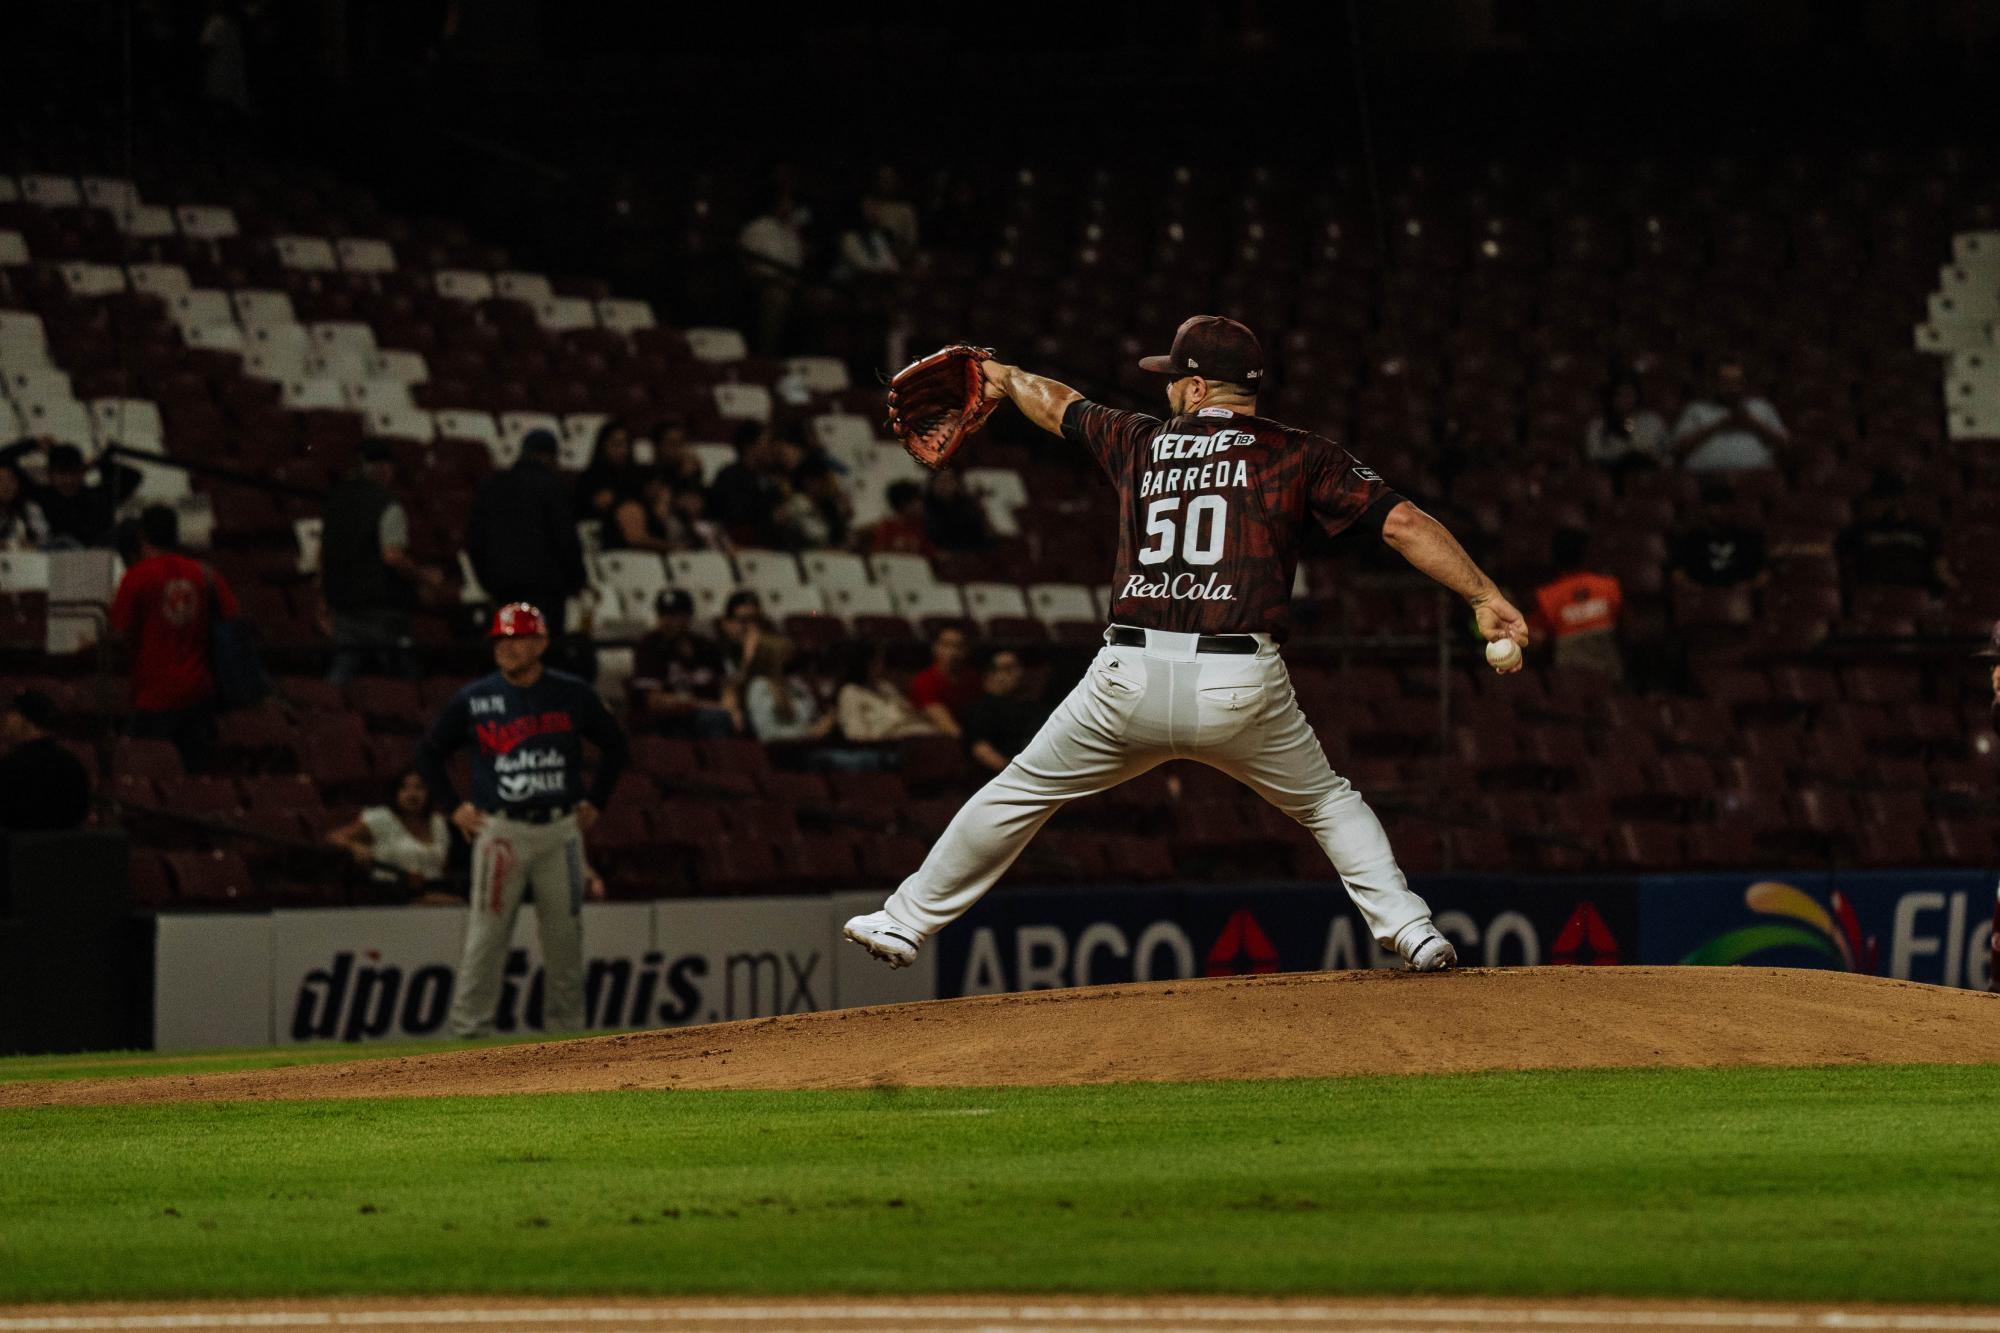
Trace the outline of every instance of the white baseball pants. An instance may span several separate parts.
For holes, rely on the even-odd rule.
[[[1392,950],[1405,930],[1430,921],[1428,904],[1409,890],[1379,820],[1347,780],[1335,773],[1302,713],[1276,646],[1265,640],[1256,655],[1196,654],[1193,635],[1149,631],[1146,648],[1106,646],[1026,748],[959,811],[920,867],[887,901],[890,917],[927,937],[963,914],[999,879],[1046,820],[1067,801],[1107,790],[1174,758],[1193,759],[1232,775],[1311,831],[1339,875],[1374,939]]]
[[[450,1016],[451,1031],[460,1038],[490,1035],[500,998],[503,972],[515,921],[530,883],[534,889],[537,924],[543,956],[543,1028],[551,1032],[580,1030],[584,1016],[580,910],[586,887],[583,838],[573,813],[542,825],[490,813],[471,848],[473,875],[464,952],[456,980]]]

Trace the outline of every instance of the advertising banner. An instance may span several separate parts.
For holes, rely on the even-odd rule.
[[[1643,961],[1658,964],[1732,964],[1833,969],[1955,987],[1986,989],[1989,984],[1989,936],[1996,899],[1992,877],[1977,871],[1919,870],[1794,874],[1755,873],[1648,877],[1640,880]]]
[[[1286,882],[1221,886],[1138,886],[1099,890],[1002,890],[988,895],[963,920],[934,940],[939,997],[1108,983],[1236,974],[1398,966],[1400,961],[1374,943],[1341,886]],[[1467,966],[1637,962],[1638,899],[1631,880],[1518,881],[1502,876],[1428,878],[1418,886]]]

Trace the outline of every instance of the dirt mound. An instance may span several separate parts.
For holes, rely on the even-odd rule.
[[[644,1089],[753,1089],[1029,1085],[1427,1073],[1543,1068],[2000,1062],[2000,996],[1832,972],[1782,969],[1564,967],[1413,975],[1385,971],[1271,975],[1110,986],[837,1011],[617,1036],[241,1073],[0,1085],[0,1106],[457,1095]]]

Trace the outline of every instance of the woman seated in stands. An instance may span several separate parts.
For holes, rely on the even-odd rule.
[[[443,882],[452,841],[444,815],[433,808],[426,785],[414,769],[400,776],[390,804],[366,808],[354,822],[329,832],[327,841],[346,850],[378,883],[402,883],[414,889],[438,886]]]
[[[603,523],[602,550],[638,550],[665,553],[673,549],[665,520],[672,492],[665,475],[656,469],[647,469],[619,494]]]
[[[762,635],[749,660],[743,705],[753,734],[764,742],[795,742],[824,740],[833,730],[836,721],[831,713],[823,713],[808,683],[790,672],[793,654],[791,642],[777,635]]]
[[[602,520],[609,515],[618,498],[629,486],[634,469],[632,440],[629,431],[623,423],[614,418],[606,421],[599,429],[589,462],[577,479],[574,509],[579,521]]]
[[[943,734],[909,699],[905,685],[890,671],[888,646],[881,644],[854,644],[835,702],[840,732],[851,743],[864,744]]]
[[[1589,422],[1586,431],[1586,452],[1591,460],[1617,475],[1659,467],[1664,460],[1669,427],[1661,415],[1644,407],[1638,381],[1627,375],[1614,380],[1605,391],[1600,412]]]
[[[733,554],[734,548],[722,526],[707,517],[707,494],[699,485],[676,486],[668,496],[662,521],[671,550],[680,551],[715,551],[726,555]]]

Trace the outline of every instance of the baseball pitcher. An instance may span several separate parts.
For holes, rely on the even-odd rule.
[[[848,921],[845,936],[893,967],[908,966],[925,940],[968,910],[1000,877],[1046,820],[1065,802],[1115,786],[1173,758],[1191,758],[1229,773],[1312,831],[1375,937],[1417,971],[1442,971],[1457,962],[1454,946],[1434,928],[1426,902],[1410,891],[1378,819],[1355,789],[1334,771],[1296,701],[1279,649],[1290,630],[1290,593],[1306,523],[1333,535],[1355,526],[1376,533],[1415,567],[1466,599],[1486,640],[1528,643],[1527,622],[1446,530],[1331,440],[1257,415],[1256,394],[1265,369],[1261,349],[1250,329],[1230,319],[1199,315],[1181,324],[1168,355],[1142,359],[1141,368],[1167,377],[1168,419],[1096,405],[1068,386],[983,357],[982,349],[954,349],[979,396],[938,414],[957,378],[891,393],[891,422],[918,456],[945,457],[1003,396],[1039,427],[1088,449],[1120,490],[1120,528],[1107,645],[1025,750],[961,809],[923,863],[877,911]],[[1520,670],[1515,653],[1494,668]]]
[[[443,709],[418,749],[417,766],[437,805],[472,843],[473,873],[466,940],[451,1009],[450,1026],[458,1037],[489,1036],[499,1000],[503,967],[517,912],[531,885],[544,960],[544,1028],[553,1031],[579,1029],[584,1019],[580,908],[590,879],[582,839],[606,803],[629,756],[625,734],[587,681],[542,666],[549,638],[543,615],[529,603],[512,603],[497,610],[490,632],[498,671],[466,685]],[[455,791],[447,766],[451,754],[473,745],[472,791],[466,800]],[[585,739],[599,746],[600,758],[586,800],[582,766]]]

